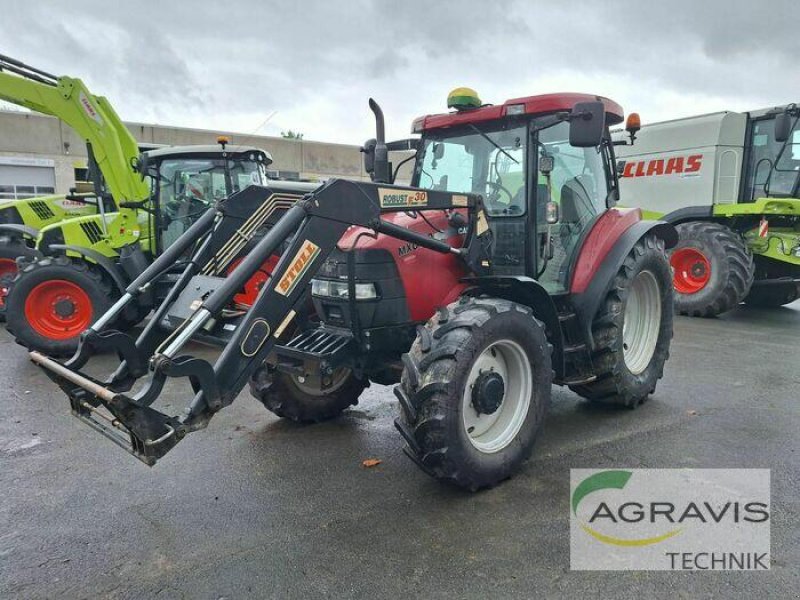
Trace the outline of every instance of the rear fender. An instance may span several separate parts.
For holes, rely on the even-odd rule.
[[[114,285],[121,294],[124,293],[128,283],[125,273],[116,263],[107,257],[92,249],[73,245],[59,244],[52,244],[48,247],[53,251],[58,251],[71,254],[78,254],[89,262],[96,264],[104,273],[108,275]]]
[[[39,234],[39,230],[25,225],[17,224],[0,224],[0,234],[9,234],[10,237],[20,237],[24,239],[29,239],[35,241]]]
[[[558,378],[563,377],[564,369],[563,337],[556,307],[551,296],[539,282],[531,278],[523,276],[489,276],[485,277],[470,277],[462,279],[471,286],[465,293],[472,294],[484,294],[508,300],[530,307],[535,317],[544,323],[547,337],[553,347],[552,358],[552,364]]]
[[[664,241],[666,249],[674,247],[678,240],[678,234],[673,225],[660,221],[641,220],[639,210],[634,208],[635,216],[624,215],[625,222],[620,221],[616,227],[595,227],[586,238],[578,255],[570,288],[571,300],[584,331],[584,335],[588,345],[593,348],[592,323],[627,256],[639,240],[651,232]]]

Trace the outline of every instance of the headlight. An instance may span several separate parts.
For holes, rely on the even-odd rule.
[[[316,296],[341,299],[349,298],[348,281],[334,281],[318,279],[312,279],[312,294]],[[355,283],[355,292],[356,300],[369,300],[377,298],[377,291],[374,283]]]

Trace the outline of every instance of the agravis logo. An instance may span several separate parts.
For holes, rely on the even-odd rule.
[[[577,508],[583,498],[595,491],[606,489],[623,489],[631,477],[632,471],[604,471],[587,477],[574,491],[572,495],[572,511],[577,517]],[[627,539],[602,534],[588,524],[581,524],[582,529],[601,542],[620,546],[643,546],[658,543],[670,538],[681,532],[680,528],[670,530],[663,534],[651,537]],[[596,510],[589,519],[589,523],[602,518],[609,518],[613,521],[616,521],[614,514],[605,502],[599,504]],[[639,504],[638,510],[641,517],[643,508]],[[622,508],[619,514],[619,519],[626,519],[622,514]],[[629,503],[623,506],[627,507],[634,503]]]
[[[573,569],[742,570],[769,568],[770,507],[769,502],[769,470],[618,469],[614,470],[572,470],[570,503],[571,537],[571,565]]]

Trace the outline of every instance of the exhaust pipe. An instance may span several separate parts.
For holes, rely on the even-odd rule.
[[[376,126],[376,143],[374,149],[374,171],[372,176],[372,180],[377,183],[391,183],[391,167],[388,158],[388,151],[385,139],[385,123],[382,109],[374,99],[369,98],[369,106],[375,116]]]

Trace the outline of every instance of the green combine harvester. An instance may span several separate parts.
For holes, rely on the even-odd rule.
[[[642,208],[649,217],[662,219],[675,225],[681,238],[670,254],[677,312],[692,316],[712,317],[733,309],[741,303],[766,308],[782,306],[794,302],[800,294],[800,107],[791,105],[740,113],[726,111],[651,124],[641,128],[633,146],[621,146],[617,151],[622,203]]]
[[[105,98],[91,94],[80,79],[55,76],[0,55],[0,99],[61,119],[86,140],[95,190],[76,190],[74,194],[18,201],[1,207],[0,245],[8,262],[4,301],[7,327],[19,344],[56,355],[71,354],[77,346],[80,335],[123,294],[127,286],[215,202],[250,185],[266,183],[266,168],[273,160],[261,149],[228,145],[228,138],[220,137],[217,145],[160,148],[140,153],[137,142]],[[163,286],[140,296],[138,302],[119,315],[117,326],[124,329],[138,323],[165,297],[171,284],[167,277]],[[280,182],[282,205],[293,202],[317,185]],[[233,245],[238,253],[246,252],[246,242],[260,230],[255,227]],[[245,303],[254,299],[258,287],[250,284],[239,299]],[[266,217],[257,223],[261,228],[267,224]]]

